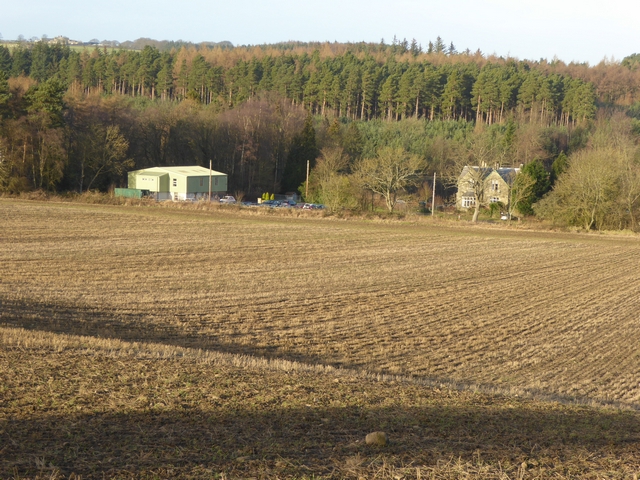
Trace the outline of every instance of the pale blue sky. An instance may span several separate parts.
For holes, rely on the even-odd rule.
[[[640,15],[640,2],[628,0],[461,0],[455,1],[435,0],[274,0],[270,1],[246,0],[174,0],[134,1],[112,0],[108,2],[29,0],[4,4],[0,18],[0,32],[4,39],[13,39],[22,34],[25,38],[63,35],[83,42],[94,38],[123,41],[147,36],[158,40],[217,41],[227,40],[236,45],[272,43],[289,40],[310,41],[379,42],[382,37],[389,44],[393,37],[415,39],[424,46],[439,35],[448,43],[452,41],[459,50],[469,49],[526,59],[552,58],[596,64],[606,57],[619,60],[632,53],[640,52],[640,29],[636,26]]]

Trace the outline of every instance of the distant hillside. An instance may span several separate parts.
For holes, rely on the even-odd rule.
[[[184,47],[189,48],[215,48],[230,49],[235,46],[229,41],[215,42],[204,42],[196,43],[180,40],[156,40],[148,38],[138,38],[137,40],[120,42],[120,48],[140,50],[147,46],[153,47],[161,51],[170,51],[173,49],[180,49]]]

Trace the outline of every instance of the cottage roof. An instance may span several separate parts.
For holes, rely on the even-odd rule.
[[[495,171],[502,177],[504,181],[508,183],[520,172],[520,168],[499,168]]]
[[[461,178],[465,177],[468,174],[470,169],[472,169],[478,172],[482,172],[482,178],[486,178],[493,170],[493,169],[489,167],[469,166],[465,166],[462,171],[460,177]]]
[[[495,169],[490,167],[468,166],[465,166],[461,172],[460,179],[464,178],[468,173],[470,168],[476,171],[482,173],[482,179],[485,179],[495,171],[504,181],[508,183],[512,180],[515,175],[519,173],[520,169],[518,168],[499,168]]]

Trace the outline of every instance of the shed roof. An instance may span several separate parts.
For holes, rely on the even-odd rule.
[[[150,174],[154,173],[159,174],[171,174],[189,177],[194,176],[209,176],[210,170],[200,166],[170,166],[166,167],[154,167],[133,171],[133,173],[142,174]],[[214,176],[227,176],[224,173],[213,170],[210,173]]]

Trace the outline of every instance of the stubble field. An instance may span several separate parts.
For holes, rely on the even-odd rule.
[[[623,478],[638,472],[640,384],[638,238],[469,227],[421,221],[365,221],[243,213],[228,209],[99,206],[0,200],[2,265],[0,296],[2,434],[0,476],[80,473],[89,478],[105,472],[120,476],[227,475],[233,477],[376,476],[454,478],[463,474],[509,478],[570,477],[598,471],[595,477]],[[386,428],[396,442],[374,452],[361,444],[364,434]],[[113,424],[125,432],[123,446],[113,440]],[[165,438],[155,447],[140,432],[149,424],[149,439]],[[111,453],[97,452],[101,431]],[[622,411],[597,406],[609,403],[631,409]]]

